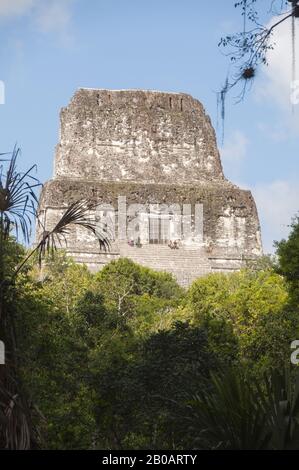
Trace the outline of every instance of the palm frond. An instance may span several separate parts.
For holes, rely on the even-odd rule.
[[[41,266],[43,258],[49,254],[53,256],[58,247],[62,247],[63,243],[67,246],[67,236],[71,231],[73,225],[79,226],[93,233],[98,241],[100,249],[106,251],[110,249],[110,237],[97,221],[89,215],[91,211],[97,209],[88,200],[84,199],[75,202],[71,204],[54,227],[52,230],[46,230],[41,220],[37,218],[37,225],[42,228],[42,233],[39,241],[35,248],[30,252],[17,269],[15,273],[15,277],[20,272],[23,267],[32,256],[37,252],[39,265]]]
[[[282,371],[271,370],[267,373],[262,381],[249,377],[241,370],[223,371],[211,377],[211,388],[201,391],[190,399],[188,403],[188,412],[183,421],[184,426],[188,428],[194,436],[194,443],[197,448],[253,450],[271,449],[276,450],[283,450],[298,449],[299,445],[299,374],[291,378],[290,370],[286,368]]]
[[[0,382],[0,447],[5,449],[14,450],[26,450],[36,448],[40,439],[39,431],[32,421],[32,415],[39,414],[42,419],[43,417],[35,407],[33,410],[24,394],[20,391],[20,386],[12,375],[12,371],[7,371],[5,379],[5,387]]]
[[[36,209],[38,202],[37,197],[34,190],[42,184],[34,177],[32,173],[36,166],[31,166],[27,171],[23,173],[17,170],[17,159],[20,154],[20,149],[15,146],[9,160],[8,168],[2,163],[0,167],[0,211],[2,218],[2,230],[4,238],[8,237],[13,229],[17,238],[22,235],[25,242],[29,243],[32,226],[32,220],[36,215]]]
[[[38,252],[39,263],[41,263],[43,257],[48,253],[55,251],[58,245],[61,245],[62,240],[66,241],[66,235],[70,233],[71,227],[73,225],[77,225],[82,227],[93,233],[97,239],[101,250],[107,251],[110,247],[110,242],[108,237],[103,234],[95,220],[90,217],[89,212],[93,208],[88,200],[80,200],[72,203],[51,231],[44,230],[41,238],[35,250]]]
[[[272,442],[272,448],[276,450],[297,449],[299,444],[299,376],[297,373],[294,380],[291,376],[290,369],[287,367],[281,371],[272,371],[269,376],[265,376],[264,380],[265,398],[262,402],[268,421],[268,425],[273,429]],[[260,394],[261,398],[264,396]]]
[[[226,373],[220,376],[212,375],[211,380],[212,389],[200,392],[192,398],[189,404],[190,418],[190,427],[194,432],[194,436],[198,435],[195,445],[207,445],[211,448],[232,449],[260,449],[266,449],[271,436],[268,429],[265,425],[265,414],[254,391],[240,371],[226,371]],[[202,431],[200,433],[196,432],[198,428]]]

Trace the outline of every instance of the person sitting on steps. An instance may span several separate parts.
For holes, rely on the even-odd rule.
[[[140,238],[139,236],[136,243],[136,247],[141,248],[142,246],[140,239]]]

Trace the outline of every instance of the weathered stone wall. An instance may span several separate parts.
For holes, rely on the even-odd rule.
[[[250,191],[242,190],[224,178],[213,128],[200,103],[189,95],[141,91],[117,91],[80,89],[72,99],[70,105],[61,112],[61,137],[56,154],[54,179],[45,184],[41,195],[40,210],[47,228],[51,228],[69,204],[82,198],[90,200],[97,204],[108,204],[118,211],[118,197],[125,197],[127,206],[141,203],[147,213],[153,204],[190,204],[192,214],[196,204],[203,204],[203,238],[200,244],[194,239],[182,240],[179,252],[174,252],[164,245],[149,245],[143,240],[143,248],[131,248],[116,236],[109,253],[99,253],[96,238],[76,226],[69,235],[67,249],[78,262],[84,262],[93,270],[99,269],[106,263],[121,256],[127,256],[142,264],[158,269],[172,272],[184,286],[197,277],[212,271],[232,271],[240,268],[245,260],[254,258],[262,253],[259,221],[255,203]]]
[[[80,89],[76,92],[69,105],[61,111],[61,136],[57,150],[55,168],[55,177],[93,178],[101,180],[172,183],[181,184],[223,178],[223,174],[214,131],[202,105],[190,95],[143,91],[117,91]]]
[[[56,179],[49,181],[45,186],[41,198],[41,208],[47,208],[47,222],[52,217],[52,224],[59,211],[63,212],[63,208],[76,201],[79,196],[99,204],[111,205],[117,213],[118,207],[118,196],[126,197],[127,205],[142,204],[150,211],[150,205],[167,203],[172,204],[190,204],[193,209],[196,204],[203,204],[203,226],[204,244],[213,249],[214,254],[222,253],[226,256],[243,256],[252,257],[260,254],[261,248],[258,217],[255,203],[250,191],[241,190],[235,186],[224,182],[220,184],[207,183],[199,186],[181,186],[169,185],[107,182],[97,183],[93,181],[82,181],[66,179]],[[75,237],[70,243],[78,247],[78,241]],[[82,249],[86,246],[86,237],[82,238]]]

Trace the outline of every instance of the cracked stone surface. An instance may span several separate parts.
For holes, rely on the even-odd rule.
[[[240,189],[228,181],[224,176],[213,127],[201,103],[188,94],[132,90],[119,90],[78,89],[67,107],[61,110],[60,138],[56,149],[54,176],[44,187],[40,199],[40,213],[47,228],[51,228],[66,207],[75,200],[86,198],[100,204],[108,204],[114,207],[117,220],[118,196],[126,197],[127,204],[143,204],[145,212],[154,204],[191,204],[192,212],[196,204],[203,204],[203,240],[200,245],[192,237],[180,243],[179,253],[175,254],[164,245],[150,245],[145,236],[142,249],[130,249],[115,236],[110,253],[98,253],[96,240],[84,230],[74,227],[68,239],[67,250],[79,262],[84,262],[93,270],[98,270],[110,260],[123,256],[130,257],[141,264],[173,273],[182,285],[187,285],[198,276],[215,271],[230,272],[240,268],[246,260],[262,255],[260,228],[256,206],[250,191]]]

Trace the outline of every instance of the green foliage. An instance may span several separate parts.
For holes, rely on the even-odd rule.
[[[2,241],[3,263],[3,276],[6,281],[12,279],[16,266],[22,259],[25,253],[24,248],[20,245],[12,238],[9,238]]]
[[[282,449],[298,447],[298,383],[294,389],[293,377],[277,373],[289,359],[291,342],[298,336],[298,303],[294,294],[294,277],[288,274],[295,271],[293,243],[294,230],[278,254],[280,272],[274,270],[272,260],[267,258],[235,274],[211,274],[195,281],[188,291],[179,287],[171,275],[144,268],[126,259],[111,262],[94,276],[83,266],[77,265],[62,252],[47,259],[41,273],[34,264],[7,287],[7,312],[14,321],[18,343],[18,359],[22,382],[35,411],[31,416],[42,432],[41,446],[50,449],[178,449],[191,448]],[[7,244],[7,272],[11,273],[25,252],[12,241]],[[289,259],[288,245],[292,254]]]
[[[23,379],[27,387],[31,400],[46,419],[41,421],[40,425],[44,431],[44,445],[48,448],[90,448],[93,429],[93,419],[91,411],[92,403],[92,397],[86,381],[81,378],[85,375],[88,355],[88,350],[83,338],[87,336],[87,327],[83,318],[69,312],[69,308],[63,309],[56,305],[56,300],[60,299],[56,292],[52,292],[52,299],[49,295],[50,290],[48,285],[44,288],[39,284],[34,284],[29,280],[18,287],[18,296],[15,300],[19,346],[21,353],[20,358],[20,367]],[[60,283],[63,279],[57,279],[57,288]]]
[[[156,272],[150,269],[138,265],[128,259],[123,258],[112,262],[105,266],[95,277],[93,288],[96,291],[100,291],[103,295],[105,304],[108,310],[123,318],[126,322],[130,321],[135,330],[139,330],[141,334],[147,331],[159,318],[178,305],[182,297],[184,291],[170,274],[161,272]]]
[[[216,375],[212,376],[211,381],[212,388],[207,391],[200,392],[191,399],[188,406],[188,423],[193,435],[193,439],[192,446],[201,448],[216,449],[222,449],[249,450],[256,449],[260,450],[266,448],[269,440],[269,434],[267,428],[265,428],[265,416],[263,412],[262,405],[255,392],[241,372],[237,373],[233,371],[227,371],[222,375],[218,376]]]
[[[278,272],[282,274],[287,280],[289,285],[290,291],[296,305],[298,305],[299,299],[299,217],[296,217],[293,221],[291,225],[291,232],[287,240],[283,239],[282,241],[275,243],[277,251],[278,261]]]
[[[234,334],[233,325],[224,318],[222,317],[217,317],[210,315],[205,315],[200,323],[201,327],[205,329],[210,350],[214,352],[217,355],[218,361],[224,365],[233,364],[238,362],[239,350],[239,341],[237,335]]]
[[[146,294],[167,299],[178,298],[182,295],[183,289],[179,287],[176,281],[171,274],[164,272],[157,272],[145,267],[136,264],[132,261],[126,258],[122,258],[111,262],[100,271],[96,277],[104,291],[109,291],[109,287],[112,288],[112,295],[117,290],[129,291],[132,294],[139,295]]]
[[[281,367],[289,356],[289,346],[299,326],[297,316],[288,310],[288,295],[285,280],[271,269],[263,271],[247,270],[228,275],[222,274],[213,274],[197,280],[191,287],[188,294],[189,302],[189,307],[193,312],[195,321],[203,325],[212,324],[216,321],[225,326],[222,331],[232,330],[238,342],[240,358],[250,363],[255,368],[260,370],[272,366]]]
[[[299,374],[297,373],[295,382],[291,380],[290,371],[284,368],[283,372],[270,370],[264,377],[262,381],[258,382],[249,377],[240,369],[224,370],[223,372],[211,376],[211,388],[199,392],[189,400],[182,424],[187,426],[193,436],[192,446],[196,448],[215,449],[252,450],[268,450],[299,449]]]
[[[162,331],[152,335],[148,339],[137,344],[132,356],[114,358],[110,365],[98,374],[95,384],[96,388],[95,393],[98,397],[97,408],[97,422],[103,441],[103,446],[116,449],[125,448],[130,448],[167,449],[179,446],[182,437],[176,429],[176,421],[173,417],[178,411],[185,398],[187,390],[195,392],[199,382],[202,388],[207,387],[207,378],[210,370],[215,369],[217,362],[214,354],[209,351],[204,330],[184,323],[176,323],[169,331]]]

